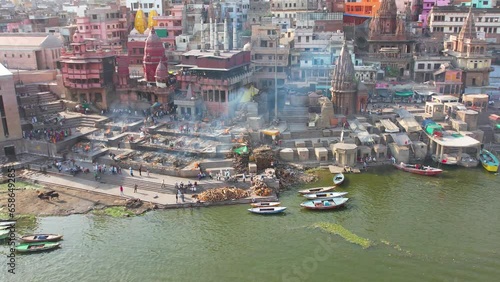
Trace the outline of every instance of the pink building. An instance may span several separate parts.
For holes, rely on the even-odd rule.
[[[56,62],[60,56],[60,51],[64,43],[57,37],[51,34],[29,33],[0,33],[0,62],[8,68],[24,70],[37,70],[56,69]]]
[[[86,39],[93,39],[97,40],[98,44],[104,48],[108,48],[116,50],[126,48],[127,43],[128,27],[127,19],[128,15],[126,7],[119,7],[115,5],[103,7],[93,7],[87,10],[86,17],[82,17],[76,18],[76,23],[79,33]]]
[[[22,138],[21,124],[20,120],[19,111],[14,83],[13,74],[0,63],[0,146],[4,148],[0,153],[0,155],[11,155],[15,154],[15,149],[16,141]]]
[[[428,17],[429,14],[433,6],[447,6],[450,4],[450,0],[423,0],[423,6],[421,15],[419,15],[419,19],[422,23],[422,27],[425,28],[427,27]]]
[[[107,109],[113,97],[109,96],[114,93],[114,86],[117,81],[115,73],[115,68],[116,60],[114,52],[111,51],[105,52],[95,45],[95,41],[89,40],[85,40],[83,35],[77,31],[73,36],[70,50],[63,50],[61,57],[60,66],[64,85],[69,93],[70,100],[82,103],[90,103],[101,109]]]
[[[182,15],[184,7],[183,5],[175,5],[166,12],[170,14],[169,15],[153,17],[157,22],[157,26],[155,27],[157,34],[166,44],[165,46],[168,48],[175,48],[175,37],[182,34]]]

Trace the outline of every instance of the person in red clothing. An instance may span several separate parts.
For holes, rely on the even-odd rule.
[[[123,186],[120,186],[120,192],[121,196],[124,196],[123,190]]]

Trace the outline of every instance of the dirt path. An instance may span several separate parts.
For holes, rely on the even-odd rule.
[[[62,216],[74,214],[82,214],[87,213],[95,209],[102,209],[111,206],[127,206],[127,201],[119,197],[98,193],[81,190],[64,188],[50,188],[59,194],[59,199],[47,200],[43,200],[39,199],[37,190],[42,191],[48,191],[49,189],[40,187],[40,189],[34,189],[30,186],[29,188],[15,191],[16,214],[26,214],[38,216]],[[140,214],[146,211],[154,208],[154,206],[148,203],[144,203],[136,208],[126,208],[136,214]],[[8,194],[6,189],[0,189],[0,212],[5,212],[5,207],[8,200]],[[22,184],[16,187],[22,188]]]

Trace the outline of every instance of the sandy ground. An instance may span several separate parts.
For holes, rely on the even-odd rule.
[[[47,200],[42,200],[37,197],[37,189],[16,190],[15,193],[16,214],[27,214],[39,216],[63,216],[73,214],[80,214],[87,213],[95,209],[102,209],[111,206],[127,206],[126,200],[113,196],[80,190],[63,188],[50,188],[59,193],[59,199]],[[145,203],[136,208],[129,208],[127,209],[137,214],[141,214],[155,207],[149,203]],[[0,212],[6,212],[5,209],[8,199],[8,194],[6,190],[0,190],[0,208]],[[47,191],[50,189],[43,188],[39,191]]]

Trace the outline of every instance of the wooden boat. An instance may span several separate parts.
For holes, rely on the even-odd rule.
[[[412,173],[422,175],[432,176],[437,175],[443,172],[443,170],[436,168],[428,166],[413,165],[409,164],[402,163],[398,164],[393,164],[395,167],[401,170]]]
[[[280,205],[282,203],[278,202],[258,202],[256,203],[251,203],[251,206],[255,208],[262,207],[275,207]]]
[[[0,226],[10,226],[15,225],[16,221],[0,221]]]
[[[286,207],[261,207],[257,208],[254,208],[248,209],[248,211],[253,213],[260,214],[275,214],[283,212],[286,210]]]
[[[13,226],[0,226],[0,230],[4,230],[9,229]]]
[[[333,181],[335,185],[340,185],[344,182],[345,178],[344,174],[340,173],[334,176]]]
[[[60,243],[54,242],[40,242],[36,243],[22,243],[15,247],[15,248],[17,252],[25,253],[38,252],[42,251],[51,250],[60,247]]]
[[[468,168],[475,167],[479,164],[479,160],[473,157],[468,154],[464,153],[462,153],[461,157],[458,162],[458,165],[464,167]]]
[[[349,193],[347,192],[327,192],[323,193],[318,193],[302,195],[306,198],[311,200],[320,199],[331,199],[344,196]]]
[[[6,239],[9,236],[10,230],[6,229],[8,230],[0,230],[0,240]]]
[[[431,157],[433,161],[444,164],[449,165],[457,165],[458,163],[458,157],[456,154],[452,153],[448,154],[443,154],[442,157],[440,157],[434,154]]]
[[[306,194],[316,193],[320,193],[330,191],[335,189],[334,185],[333,187],[319,187],[307,189],[301,190],[297,192],[303,195]]]
[[[347,202],[349,198],[332,198],[334,199],[322,200],[317,200],[307,201],[300,204],[300,206],[306,208],[306,209],[317,210],[328,210],[338,208],[344,206],[346,202]]]
[[[498,158],[492,153],[488,150],[482,149],[479,158],[482,165],[487,171],[492,172],[498,172],[499,162]]]
[[[31,235],[26,235],[21,237],[20,240],[23,242],[27,243],[44,242],[51,242],[58,241],[62,239],[63,235],[55,234],[35,234]]]

